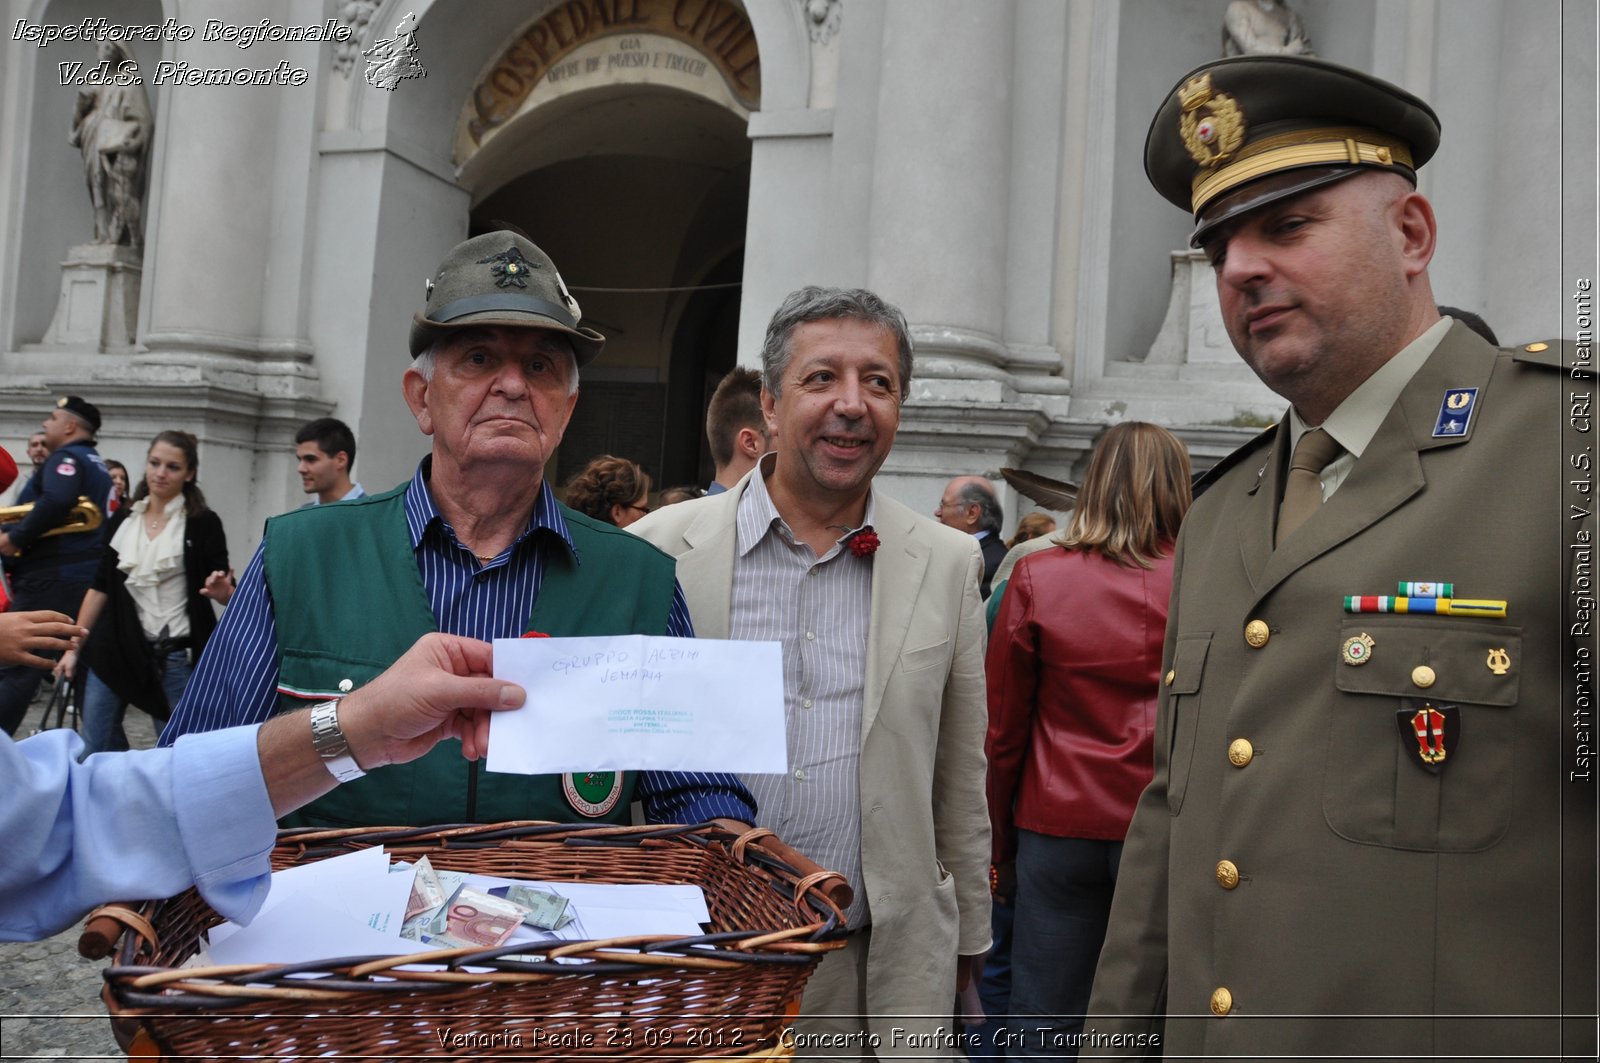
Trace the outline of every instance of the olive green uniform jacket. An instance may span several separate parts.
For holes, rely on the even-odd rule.
[[[1554,349],[1540,355],[1494,349],[1457,324],[1414,376],[1342,486],[1278,551],[1272,548],[1288,439],[1288,420],[1240,454],[1194,505],[1179,539],[1156,740],[1156,772],[1130,828],[1086,1027],[1094,1034],[1161,1035],[1154,1049],[1089,1041],[1084,1055],[1210,1057],[1539,1055],[1559,1051],[1560,1023],[1547,1015],[1594,1006],[1593,783],[1570,783],[1575,739],[1562,699],[1563,664],[1573,645],[1560,612],[1580,521],[1568,520],[1563,491],[1566,378]],[[1505,619],[1344,613],[1344,595],[1394,595],[1405,581],[1453,581],[1457,597],[1508,600]],[[1451,708],[1455,721],[1438,774],[1424,769],[1408,719],[1423,702]],[[1479,389],[1466,432],[1434,436],[1447,391]],[[1361,664],[1345,663],[1343,647],[1364,634],[1373,641]],[[1266,625],[1266,641],[1245,637],[1252,620]]]

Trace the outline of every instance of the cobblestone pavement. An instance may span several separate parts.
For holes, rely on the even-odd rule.
[[[79,957],[76,947],[81,924],[49,939],[30,943],[0,943],[0,1060],[55,1059],[124,1059],[112,1034],[105,1007],[100,998],[101,972],[107,961],[92,962]],[[156,736],[152,718],[138,710],[129,708],[125,724],[130,743],[139,749],[155,745]],[[25,735],[40,726],[45,698],[43,692],[17,734]]]

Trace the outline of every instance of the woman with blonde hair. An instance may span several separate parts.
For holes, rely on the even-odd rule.
[[[624,528],[650,512],[648,497],[651,487],[650,478],[638,464],[628,459],[609,455],[602,455],[593,459],[567,483],[565,502],[567,506],[597,520]]]
[[[1020,560],[1013,572],[993,630],[986,662],[990,718],[988,787],[997,888],[1003,894],[1015,884],[1011,1012],[1048,1031],[1047,1037],[1025,1030],[1023,1051],[1058,1057],[1080,1029],[1107,922],[1123,842],[1138,796],[1153,775],[1153,734],[1176,535],[1191,501],[1189,458],[1182,442],[1158,425],[1126,421],[1107,430],[1089,462],[1069,528],[1056,545]]]

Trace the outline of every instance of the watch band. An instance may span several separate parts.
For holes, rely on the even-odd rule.
[[[311,708],[310,714],[313,748],[322,759],[325,766],[338,782],[343,783],[361,778],[366,774],[359,766],[351,754],[347,741],[339,725],[337,713],[339,701],[332,700],[319,703]]]

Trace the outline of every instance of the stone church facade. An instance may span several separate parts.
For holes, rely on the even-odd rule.
[[[374,491],[407,478],[427,446],[399,396],[409,322],[437,259],[467,235],[511,221],[551,254],[608,350],[585,374],[578,414],[549,473],[559,482],[591,455],[611,450],[643,461],[660,485],[704,481],[710,472],[700,429],[710,386],[733,364],[755,364],[766,319],[786,292],[804,283],[869,286],[906,310],[918,348],[917,379],[881,483],[903,501],[929,512],[949,475],[1011,467],[1072,479],[1105,425],[1133,417],[1171,426],[1208,465],[1280,415],[1283,406],[1233,356],[1216,311],[1208,265],[1185,252],[1189,220],[1157,197],[1142,175],[1142,141],[1159,101],[1187,69],[1219,54],[1224,0],[295,0],[5,0],[0,35],[0,442],[21,459],[24,439],[60,393],[83,394],[105,412],[102,451],[138,469],[149,437],[175,426],[201,437],[201,479],[243,565],[266,517],[301,503],[290,439],[300,422],[331,413],[357,431],[357,478]],[[1420,179],[1441,220],[1434,289],[1443,302],[1481,313],[1506,343],[1577,334],[1574,290],[1595,272],[1595,5],[1541,0],[1295,0],[1316,54],[1381,75],[1431,101],[1443,120],[1444,146]],[[68,136],[105,27],[124,27],[152,114],[137,246],[97,246],[82,154]],[[368,80],[401,40],[417,69]],[[1008,525],[1033,506],[1004,489]]]

